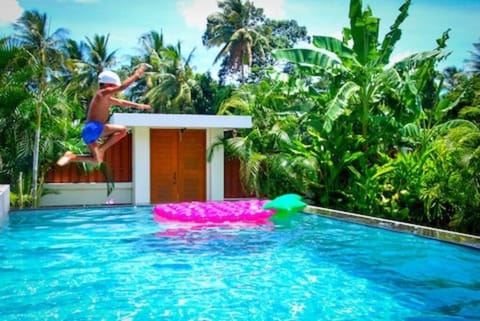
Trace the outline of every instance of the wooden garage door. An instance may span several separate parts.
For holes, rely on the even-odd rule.
[[[201,201],[206,201],[206,134],[205,130],[176,130],[152,129],[150,134],[151,162],[151,202],[156,203],[190,201],[196,200]]]

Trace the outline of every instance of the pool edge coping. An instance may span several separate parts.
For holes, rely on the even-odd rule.
[[[308,205],[303,211],[305,213],[324,216],[350,222],[399,232],[408,233],[428,238],[455,244],[475,249],[480,250],[480,236],[478,236],[451,231],[408,223],[386,219],[364,215],[338,210]]]
[[[308,205],[301,211],[305,213],[327,217],[364,225],[399,232],[407,233],[467,247],[480,250],[480,236],[456,232],[409,223],[397,221],[337,210],[310,205]],[[149,207],[154,205],[152,204],[135,205],[129,204],[117,204],[113,205],[83,206],[59,207],[42,207],[34,209],[36,210],[48,210],[54,208],[65,208],[69,209],[90,208],[95,208],[136,207]],[[27,210],[32,210],[30,207],[23,209],[10,209],[10,212],[21,212]]]

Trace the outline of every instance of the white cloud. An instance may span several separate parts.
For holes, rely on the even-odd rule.
[[[217,1],[215,0],[186,0],[182,1],[178,1],[177,5],[188,27],[195,27],[201,29],[205,29],[206,25],[206,20],[207,16],[217,11],[218,10]]]
[[[265,15],[269,18],[278,19],[284,19],[286,16],[285,8],[286,2],[285,0],[253,0],[255,7],[259,8],[263,8],[264,10]]]
[[[22,14],[24,9],[19,5],[18,0],[0,0],[0,26],[8,24],[16,21]]]
[[[206,28],[206,22],[207,16],[218,11],[219,9],[217,4],[217,0],[183,0],[177,2],[177,6],[187,25],[187,26],[202,29]],[[280,19],[286,17],[285,10],[286,0],[253,0],[254,4],[257,8],[263,8],[266,16],[270,18]]]

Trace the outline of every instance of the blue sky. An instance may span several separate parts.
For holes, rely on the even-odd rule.
[[[60,27],[69,29],[69,36],[78,41],[96,35],[110,35],[109,50],[117,50],[120,57],[135,53],[140,35],[152,30],[163,32],[165,40],[169,45],[181,41],[185,55],[196,48],[192,63],[198,73],[210,70],[215,74],[218,67],[212,65],[214,57],[218,53],[218,48],[205,49],[200,41],[205,28],[207,15],[219,10],[215,0],[0,0],[0,36],[6,36],[12,33],[11,23],[17,19],[24,10],[36,10],[47,15],[51,24],[51,32]],[[433,49],[436,45],[435,41],[447,29],[451,28],[448,49],[453,52],[446,61],[439,66],[441,68],[452,65],[463,68],[465,59],[471,58],[469,53],[473,48],[472,44],[480,41],[480,0],[412,0],[409,16],[402,26],[403,34],[394,51],[394,60],[416,52]],[[327,35],[340,37],[342,28],[348,25],[348,12],[349,0],[254,0],[255,6],[264,8],[268,17],[276,19],[296,19],[299,25],[306,26],[310,35]],[[398,9],[405,0],[364,0],[364,6],[368,5],[372,8],[374,15],[381,18],[381,35],[384,35],[398,14]]]

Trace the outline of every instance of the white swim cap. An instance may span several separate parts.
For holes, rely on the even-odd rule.
[[[113,84],[120,87],[121,83],[119,76],[114,72],[107,70],[102,72],[101,72],[98,77],[98,79],[99,83],[108,84]]]

